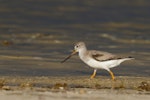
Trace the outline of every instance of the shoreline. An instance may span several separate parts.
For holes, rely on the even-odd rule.
[[[122,98],[122,99],[126,100],[130,99],[137,100],[141,100],[143,97],[143,100],[148,100],[150,97],[150,78],[148,77],[136,77],[122,76],[118,76],[116,81],[112,81],[109,77],[96,77],[95,79],[91,79],[90,80],[88,76],[79,76],[59,77],[22,77],[4,76],[0,76],[0,95],[2,98],[2,100],[12,100],[13,98],[16,100],[21,100],[19,99],[26,100],[54,100],[52,99],[61,100],[74,100],[75,98],[80,99],[85,99],[89,100],[92,99],[99,100],[99,98],[103,98],[105,100],[111,99],[112,100],[118,100]]]
[[[99,76],[93,79],[91,79],[87,76],[73,76],[57,77],[51,77],[43,76],[39,77],[21,76],[0,76],[0,87],[2,87],[2,85],[7,86],[18,86],[22,84],[32,84],[32,87],[37,87],[41,85],[54,86],[56,84],[65,84],[69,87],[71,88],[75,88],[75,86],[81,86],[83,88],[88,88],[86,87],[93,88],[94,88],[94,86],[99,84],[102,87],[111,87],[113,83],[116,87],[128,88],[127,89],[131,88],[135,88],[141,85],[142,82],[146,82],[146,83],[150,84],[150,78],[148,77],[139,77],[123,76],[117,76],[115,81],[112,81],[110,77],[103,76]]]

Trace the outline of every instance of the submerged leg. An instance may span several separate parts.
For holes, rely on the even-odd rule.
[[[112,71],[110,69],[109,72],[111,76],[113,81],[115,80],[115,77]]]
[[[94,71],[90,78],[93,79],[95,77],[97,69],[94,69]]]

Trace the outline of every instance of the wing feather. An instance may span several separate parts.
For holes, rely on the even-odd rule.
[[[93,50],[89,51],[91,57],[98,61],[104,61],[115,58],[115,55],[114,55],[110,53],[101,51],[100,51]]]
[[[128,56],[130,57],[117,56],[107,52],[101,51],[91,50],[90,52],[89,50],[89,55],[93,58],[98,61],[106,61],[111,60],[124,59],[126,58],[133,59],[133,57]]]

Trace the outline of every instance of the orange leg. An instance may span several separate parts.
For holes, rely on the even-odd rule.
[[[115,77],[112,71],[109,71],[109,72],[111,76],[113,81],[115,80]]]
[[[98,70],[94,69],[94,71],[90,78],[91,79],[93,79],[96,75],[96,71]]]

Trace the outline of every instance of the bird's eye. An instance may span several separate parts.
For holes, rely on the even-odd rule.
[[[78,48],[78,46],[75,47]]]

